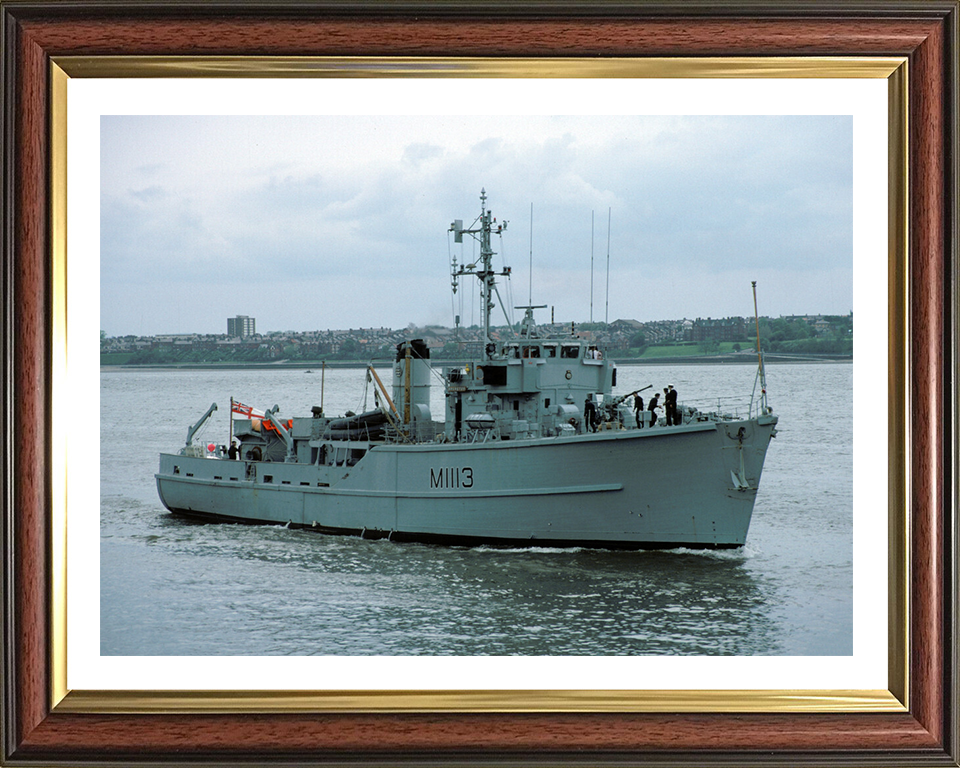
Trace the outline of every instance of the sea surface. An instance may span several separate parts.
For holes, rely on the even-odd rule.
[[[101,579],[100,651],[102,655],[705,655],[848,655],[852,653],[852,527],[852,364],[813,363],[768,365],[768,393],[781,424],[769,449],[746,547],[722,552],[685,550],[624,552],[570,548],[513,549],[448,547],[330,536],[282,527],[191,523],[171,517],[158,500],[154,477],[160,452],[174,452],[184,444],[187,430],[215,400],[220,407],[195,441],[227,443],[230,396],[263,409],[280,403],[282,416],[305,415],[322,400],[327,414],[364,409],[363,369],[294,370],[102,370],[100,375]],[[617,392],[624,393],[641,386],[674,384],[682,403],[744,410],[754,386],[754,365],[706,365],[620,366]],[[443,419],[442,395],[435,391],[433,417]]]

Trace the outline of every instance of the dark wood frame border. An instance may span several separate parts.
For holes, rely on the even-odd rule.
[[[790,1],[774,4],[732,0],[691,0],[680,5],[605,1],[587,6],[509,2],[409,4],[281,3],[59,0],[0,0],[2,35],[2,328],[3,652],[1,761],[14,765],[101,763],[309,763],[448,764],[529,763],[761,765],[958,765],[957,596],[957,128],[957,0]],[[907,713],[777,714],[372,714],[112,715],[51,713],[49,581],[51,299],[48,208],[50,58],[56,56],[135,55],[520,56],[815,56],[819,55],[906,56],[909,61],[909,235],[908,336],[913,417],[907,450],[910,484],[910,707]]]

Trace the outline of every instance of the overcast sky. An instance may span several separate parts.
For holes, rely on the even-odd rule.
[[[456,246],[447,230],[455,218],[469,225],[478,214],[481,187],[498,222],[510,221],[503,240],[495,239],[496,265],[511,265],[513,305],[528,303],[531,203],[533,207],[533,303],[554,306],[557,321],[590,320],[591,215],[594,219],[593,320],[646,320],[753,315],[750,280],[757,280],[760,314],[846,314],[852,310],[852,118],[848,116],[694,117],[595,116],[579,117],[350,117],[102,117],[101,122],[101,327],[107,334],[226,333],[226,318],[240,314],[256,317],[258,331],[452,324],[455,310],[467,325],[479,321],[479,307],[470,284],[451,302],[448,259],[474,260],[472,241]],[[611,219],[609,313],[606,308],[608,214]]]

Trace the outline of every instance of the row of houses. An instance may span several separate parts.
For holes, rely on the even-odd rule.
[[[440,326],[408,327],[403,330],[380,327],[299,332],[278,331],[248,335],[202,334],[167,334],[150,337],[134,336],[101,337],[101,353],[134,352],[145,350],[260,350],[271,357],[325,355],[343,353],[386,357],[405,339],[414,336],[422,339],[435,354],[453,349],[466,352],[479,349],[482,331],[477,326],[453,329]],[[610,324],[596,323],[584,328],[575,324],[554,323],[541,326],[542,332],[549,335],[571,333],[611,350],[621,350],[636,346],[637,335],[642,333],[645,345],[715,341],[742,341],[753,336],[753,323],[741,317],[713,318],[703,318],[644,322],[628,319],[619,319]],[[812,335],[827,335],[834,327],[836,320],[817,315],[784,317],[779,319],[807,325]],[[513,336],[508,326],[491,329],[493,339],[504,340]]]

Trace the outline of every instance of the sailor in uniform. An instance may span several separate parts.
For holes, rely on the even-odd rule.
[[[650,426],[652,427],[656,425],[657,421],[656,409],[660,407],[658,401],[659,393],[655,393],[649,402],[648,409],[651,414],[650,421]]]
[[[681,423],[677,409],[677,398],[678,394],[673,385],[669,385],[665,395],[665,403],[666,421],[667,425],[678,425]]]
[[[596,404],[593,399],[593,393],[588,394],[584,404],[584,417],[585,427],[587,431],[595,432],[596,430],[598,419]]]

